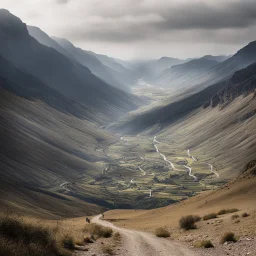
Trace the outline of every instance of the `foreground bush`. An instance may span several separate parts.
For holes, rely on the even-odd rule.
[[[195,215],[187,215],[189,216],[184,216],[180,219],[179,224],[180,224],[180,228],[184,229],[185,230],[195,229],[196,227],[195,223],[199,221],[200,221],[201,218],[199,216]]]
[[[113,247],[112,245],[102,245],[102,249],[101,247],[103,253],[105,254],[112,255],[114,254]]]
[[[52,230],[48,228],[33,224],[26,223],[21,219],[9,217],[0,217],[0,254],[6,256],[68,256],[72,254],[62,246],[55,238],[52,233]]]
[[[237,238],[236,238],[234,233],[232,232],[226,232],[222,237],[220,241],[221,244],[224,244],[226,242],[237,242]]]
[[[155,235],[158,237],[164,237],[162,238],[170,237],[170,232],[167,230],[163,228],[159,228],[155,230]]]
[[[217,218],[217,214],[215,213],[211,213],[209,214],[208,214],[204,216],[203,215],[203,220],[207,220]]]
[[[92,223],[94,224],[88,224],[84,229],[85,232],[87,232],[93,237],[97,239],[98,238],[105,237],[103,238],[108,238],[112,236],[113,230],[110,228],[101,226],[101,225],[96,224]]]
[[[230,209],[223,209],[218,212],[218,215],[228,214],[229,213],[233,213],[239,211],[237,208],[232,208]]]
[[[202,240],[204,241],[199,241],[194,244],[195,247],[200,248],[213,248],[214,247],[211,241],[209,240]]]

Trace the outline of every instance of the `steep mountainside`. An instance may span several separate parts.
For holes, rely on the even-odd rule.
[[[0,158],[0,174],[1,178],[0,183],[1,191],[0,195],[1,209],[31,214],[42,217],[73,216],[98,212],[100,208],[97,206],[89,204],[84,201],[79,200],[77,195],[69,191],[65,182],[75,182],[84,178],[99,175],[102,170],[94,163],[106,159],[105,154],[96,148],[104,148],[115,140],[113,137],[102,130],[97,128],[90,122],[76,118],[72,115],[60,112],[40,101],[17,96],[1,88],[14,88],[18,86],[1,78],[0,83],[0,130],[1,139]],[[73,207],[77,207],[75,212]],[[34,96],[32,92],[30,96]]]
[[[20,67],[30,74],[38,78],[44,83],[50,87],[58,91],[68,98],[83,104],[92,111],[104,114],[109,118],[115,118],[127,111],[137,108],[138,103],[138,99],[133,96],[107,84],[90,72],[90,70],[80,64],[74,63],[54,49],[45,46],[41,44],[29,35],[25,24],[19,19],[5,10],[0,10],[0,37],[1,43],[0,54],[7,60],[13,64]]]
[[[131,75],[131,71],[127,73],[128,70],[124,71],[126,72],[121,72],[114,69],[102,63],[101,59],[103,58],[101,57],[97,57],[97,55],[92,53],[93,52],[86,51],[73,45],[72,43],[65,39],[61,38],[53,37],[54,40],[64,48],[71,54],[72,54],[79,63],[89,68],[93,73],[107,82],[115,86],[124,90],[129,90],[131,85],[132,86],[134,82],[129,75]],[[131,81],[127,81],[127,80],[127,79]]]

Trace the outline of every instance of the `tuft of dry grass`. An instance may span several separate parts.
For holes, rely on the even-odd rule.
[[[109,255],[114,255],[114,253],[113,246],[109,244],[103,244],[101,248],[102,252]]]
[[[234,233],[232,232],[226,232],[221,238],[220,243],[223,244],[226,242],[237,242],[237,238],[236,238]]]
[[[23,219],[15,217],[8,216],[4,216],[0,218],[0,249],[1,255],[10,256],[50,256],[48,255],[57,256],[67,256],[71,255],[70,248],[65,248],[65,247],[61,240],[57,239],[53,230],[47,227],[38,224],[26,223]]]
[[[121,240],[121,236],[119,232],[115,232],[113,236],[114,241],[118,242],[119,241]]]
[[[233,214],[231,217],[232,220],[234,220],[240,217],[239,216],[238,214]]]
[[[197,215],[189,215],[181,217],[180,222],[179,220],[180,228],[181,228],[185,230],[195,229],[196,227],[195,223],[201,220],[201,217]]]
[[[84,232],[88,233],[93,237],[97,239],[98,238],[105,237],[103,238],[108,238],[112,236],[113,230],[111,228],[105,227],[102,226],[94,223],[85,225]]]
[[[165,238],[170,237],[170,232],[167,230],[163,228],[158,228],[155,230],[155,234],[158,238],[159,237]]]
[[[233,208],[229,209],[223,209],[218,212],[218,215],[225,215],[223,214],[233,213],[238,211],[240,210],[236,208]]]
[[[204,216],[203,215],[203,220],[207,220],[217,218],[217,213],[212,213],[208,214]]]
[[[200,248],[213,248],[214,246],[210,240],[204,240],[200,241],[197,241],[194,245],[195,247]]]

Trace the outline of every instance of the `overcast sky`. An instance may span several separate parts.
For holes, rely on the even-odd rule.
[[[256,0],[23,0],[0,0],[0,8],[5,8],[23,20],[26,24],[38,26],[48,34],[52,36],[65,37],[81,48],[125,59],[143,58],[155,58],[166,56],[184,58],[201,56],[207,54],[231,54],[251,41],[256,40]]]

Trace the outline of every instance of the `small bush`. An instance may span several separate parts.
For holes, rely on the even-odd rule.
[[[180,228],[181,228],[185,230],[195,229],[196,227],[195,223],[199,221],[201,218],[199,216],[195,215],[187,215],[189,216],[184,216],[180,219],[179,224],[180,224]]]
[[[113,230],[110,228],[101,226],[101,225],[96,224],[92,223],[94,224],[88,224],[84,229],[84,231],[90,233],[91,236],[98,238],[105,237],[103,238],[108,238],[112,236]]]
[[[232,232],[226,232],[222,237],[220,241],[221,244],[224,244],[226,242],[237,242],[237,238],[236,238],[234,233]]]
[[[121,236],[119,232],[115,232],[113,236],[113,239],[116,241],[120,241],[121,240]]]
[[[170,237],[170,232],[167,230],[163,228],[157,228],[155,231],[155,235],[158,237],[164,237],[162,238]]]
[[[53,231],[49,228],[43,227],[39,225],[33,224],[29,224],[25,222],[21,219],[7,216],[9,217],[0,217],[0,254],[6,256],[50,256],[69,256],[72,254],[62,246],[56,239],[53,235]]]
[[[246,217],[250,216],[250,214],[246,212],[241,215],[242,217]]]
[[[240,217],[239,216],[238,214],[235,214],[231,216],[231,219],[234,220]]]
[[[93,243],[93,241],[91,237],[88,236],[84,238],[84,242],[85,244],[89,243]]]
[[[214,247],[211,241],[209,240],[201,240],[203,241],[199,241],[194,244],[195,247],[200,248],[213,248]]]
[[[215,213],[211,213],[209,214],[208,214],[204,216],[203,215],[203,220],[207,220],[217,218],[217,214]]]
[[[101,249],[102,249],[102,252],[109,255],[113,255],[114,254],[113,250],[113,246],[109,245],[103,245]]]
[[[70,250],[74,250],[75,248],[75,244],[74,240],[71,236],[67,235],[66,235],[61,239],[61,243],[63,247]]]
[[[239,211],[237,208],[232,208],[230,209],[223,209],[218,212],[218,215],[228,214],[229,213],[233,213]]]

